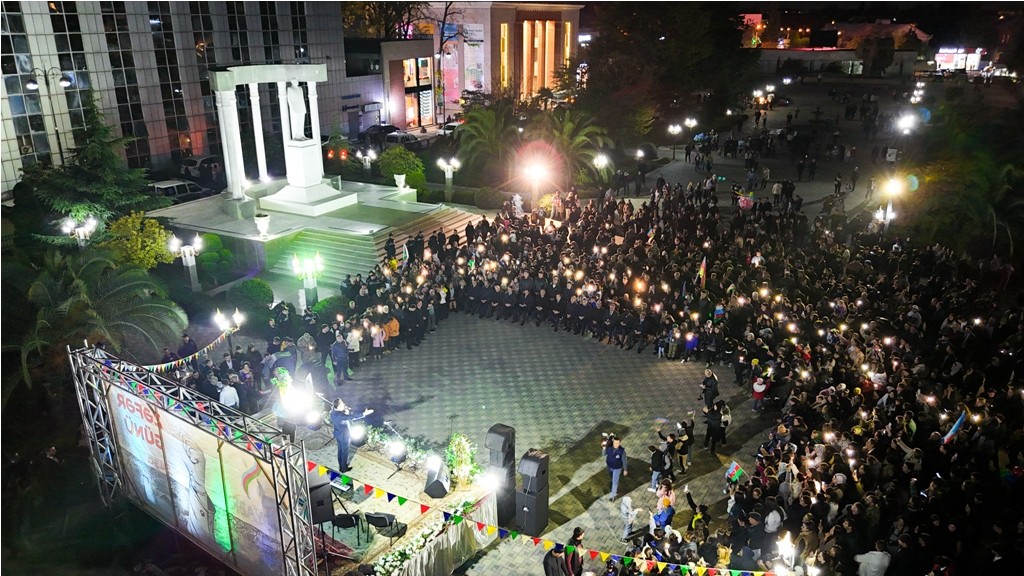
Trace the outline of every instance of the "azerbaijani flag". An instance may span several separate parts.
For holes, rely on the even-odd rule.
[[[700,284],[702,289],[705,287],[706,273],[706,255],[702,261],[697,275],[700,280]]]
[[[730,481],[736,482],[743,473],[743,471],[739,464],[735,461],[733,461],[730,466],[725,473],[725,477]]]
[[[957,420],[951,428],[943,438],[943,444],[948,444],[959,430],[962,426],[965,421],[966,417],[966,411],[963,411]]]

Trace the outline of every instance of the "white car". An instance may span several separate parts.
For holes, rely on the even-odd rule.
[[[446,123],[438,130],[438,134],[442,136],[451,136],[463,125],[464,121],[456,121],[454,122]]]
[[[410,150],[423,149],[427,147],[429,143],[428,140],[410,132],[399,131],[393,132],[385,136],[383,149],[387,149],[398,146],[403,146]]]
[[[186,177],[195,178],[199,178],[203,169],[209,168],[212,174],[214,166],[221,167],[223,166],[221,158],[215,155],[206,155],[194,157],[184,159],[181,164],[180,175]]]

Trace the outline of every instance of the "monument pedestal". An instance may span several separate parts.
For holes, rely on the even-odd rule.
[[[345,193],[330,186],[324,180],[320,145],[316,140],[285,141],[285,156],[288,184],[278,193],[259,199],[261,209],[316,217],[355,204],[358,198],[355,193]]]

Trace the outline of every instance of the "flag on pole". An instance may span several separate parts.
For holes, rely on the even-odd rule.
[[[733,461],[725,473],[725,477],[730,481],[736,482],[743,473],[743,471],[739,464],[735,461]]]
[[[700,283],[702,290],[705,286],[706,274],[706,255],[702,260],[699,270],[697,275],[700,281]]]
[[[408,263],[409,261],[409,257],[408,242],[404,243],[403,242],[402,254],[403,264]]]
[[[943,444],[948,444],[959,430],[962,426],[965,421],[966,417],[966,411],[962,411],[960,416],[947,433],[943,438]]]

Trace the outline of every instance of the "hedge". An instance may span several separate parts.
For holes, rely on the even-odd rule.
[[[338,314],[346,315],[349,310],[349,300],[342,296],[332,296],[321,300],[314,306],[312,310],[319,323],[324,324],[330,324],[337,319]]]
[[[274,300],[274,294],[272,289],[266,281],[258,278],[253,278],[241,282],[229,290],[228,297],[229,302],[233,303],[241,310],[248,312],[264,308],[269,308]]]

